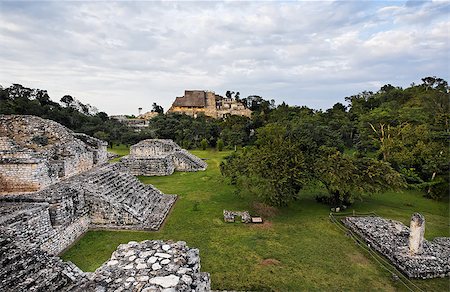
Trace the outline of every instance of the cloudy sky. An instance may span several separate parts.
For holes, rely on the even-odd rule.
[[[232,1],[190,2],[0,2],[0,84],[5,87],[17,82],[31,88],[47,89],[52,99],[58,100],[65,94],[69,94],[110,114],[136,114],[138,106],[150,111],[153,101],[168,109],[175,96],[181,96],[185,89],[207,89],[223,95],[226,90],[240,91],[242,97],[256,94],[276,101],[325,109],[349,96],[365,90],[377,90],[387,82],[404,88],[426,76],[436,76],[449,80],[450,1],[397,1],[383,2],[356,1],[242,2]]]

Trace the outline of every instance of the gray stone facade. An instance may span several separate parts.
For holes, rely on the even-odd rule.
[[[76,133],[53,121],[33,116],[21,115],[0,115],[0,192],[30,192],[39,190],[63,179],[83,172],[107,161],[106,142],[83,134]]]
[[[203,160],[183,149],[171,140],[165,139],[146,139],[130,147],[130,154],[121,159],[121,163],[130,170],[131,173],[135,175],[156,176],[163,176],[172,174],[175,171],[201,171],[207,169],[207,164]]]
[[[424,279],[429,278],[450,276],[450,238],[436,238],[431,241],[424,240],[422,236],[422,245],[421,254],[410,254],[410,239],[411,229],[397,221],[384,219],[379,217],[347,217],[342,220],[345,225],[367,242],[368,245],[386,257],[403,273],[411,278],[420,278]],[[415,234],[411,240],[417,240]]]

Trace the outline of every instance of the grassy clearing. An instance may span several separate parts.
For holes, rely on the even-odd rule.
[[[113,148],[108,147],[107,150],[107,151],[118,155],[120,156],[109,161],[114,162],[115,162],[119,161],[121,157],[129,154],[129,147],[126,145],[121,144],[119,145],[114,145]]]
[[[251,209],[249,198],[237,197],[234,193],[235,189],[224,181],[218,168],[220,162],[229,152],[205,151],[191,151],[200,157],[207,158],[208,168],[206,172],[186,173],[176,173],[167,177],[140,177],[141,181],[152,184],[167,194],[178,194],[179,198],[164,227],[159,232],[102,231],[90,231],[77,243],[63,255],[63,259],[72,261],[85,271],[93,271],[108,259],[118,244],[134,240],[140,241],[147,239],[180,240],[186,241],[190,247],[199,247],[203,271],[211,272],[212,289],[229,290],[270,290],[283,291],[316,290],[350,290],[354,291],[381,290],[385,291],[404,290],[400,284],[391,280],[390,276],[328,220],[329,208],[315,202],[314,196],[323,190],[311,188],[305,191],[301,199],[281,211],[279,215],[262,225],[224,224],[222,217],[222,209],[241,210]],[[449,209],[448,202],[436,202],[423,198],[418,192],[406,191],[402,193],[388,193],[367,198],[362,202],[355,203],[349,211],[366,212],[373,211],[382,216],[407,223],[412,213],[418,211],[423,213],[427,219],[426,236],[429,240],[437,236],[449,236]],[[448,278],[414,282],[425,290],[434,291],[448,291]]]

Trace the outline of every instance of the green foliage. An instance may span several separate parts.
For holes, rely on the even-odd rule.
[[[386,191],[390,189],[399,189],[405,186],[404,181],[399,173],[394,170],[388,163],[365,157],[346,156],[332,148],[321,147],[322,155],[314,164],[315,177],[325,186],[331,197],[330,203],[338,206],[343,204],[347,205],[354,202],[355,199],[361,199],[363,195],[369,195]]]
[[[224,143],[222,139],[220,137],[217,141],[217,149],[218,151],[222,151],[224,146]]]
[[[206,149],[208,146],[208,142],[204,137],[201,141],[201,146],[202,150],[206,150]]]

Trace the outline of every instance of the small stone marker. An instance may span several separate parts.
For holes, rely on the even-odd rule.
[[[263,221],[261,217],[251,217],[251,222],[254,223],[263,223]]]
[[[425,218],[419,213],[414,213],[411,218],[410,224],[409,247],[409,251],[411,255],[421,254],[423,251],[423,244],[425,228]]]

